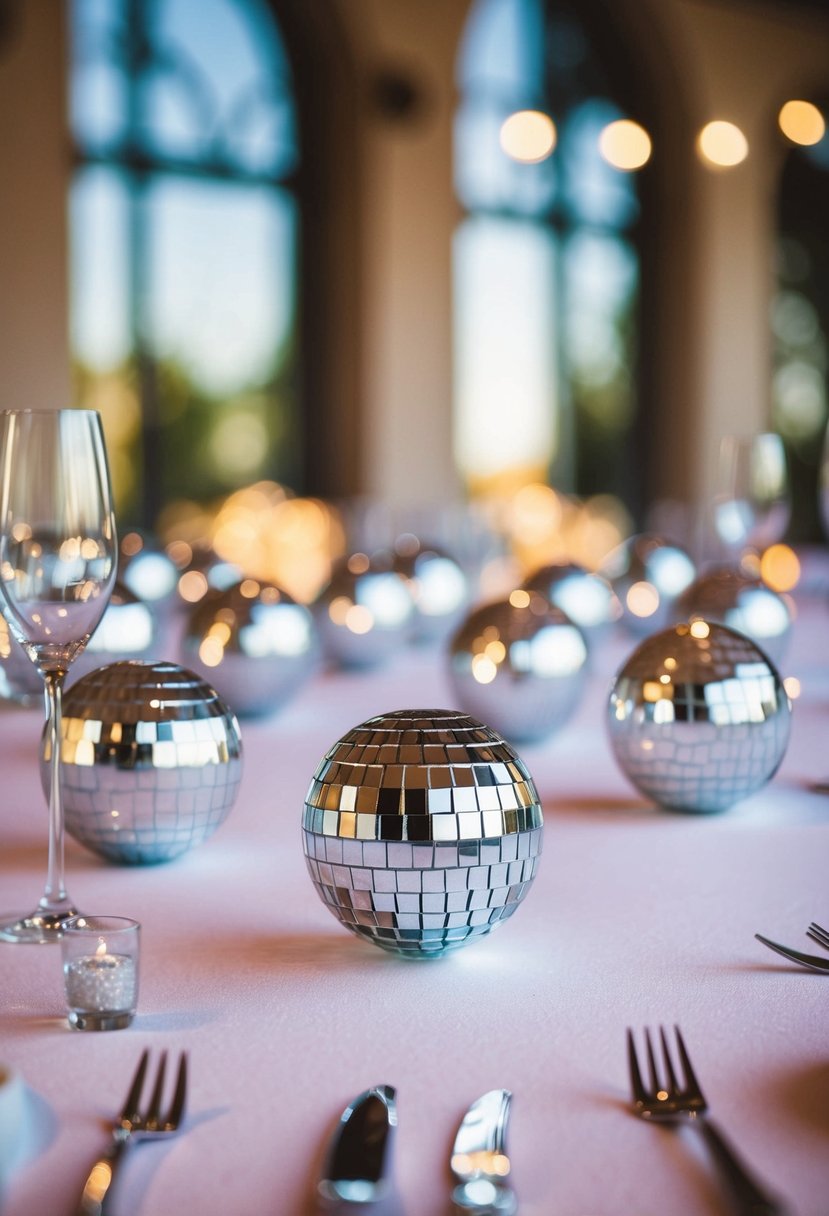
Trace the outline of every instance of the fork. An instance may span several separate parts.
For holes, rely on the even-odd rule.
[[[91,1168],[75,1216],[103,1216],[107,1196],[113,1181],[117,1167],[127,1147],[139,1140],[162,1138],[176,1132],[180,1127],[184,1114],[187,1084],[187,1053],[181,1051],[173,1097],[166,1114],[162,1115],[161,1108],[168,1052],[162,1052],[158,1065],[149,1103],[142,1115],[140,1105],[141,1095],[149,1062],[149,1049],[145,1049],[141,1056],[123,1107],[111,1124],[112,1143]]]
[[[660,1074],[649,1030],[644,1030],[651,1090],[646,1088],[642,1079],[632,1030],[627,1031],[628,1059],[634,1114],[654,1122],[677,1123],[687,1122],[699,1129],[709,1148],[732,1199],[734,1212],[742,1216],[786,1216],[786,1209],[762,1189],[716,1126],[707,1117],[707,1103],[695,1074],[679,1028],[675,1026],[676,1044],[684,1076],[680,1083],[664,1029],[659,1028],[664,1068]]]
[[[819,956],[802,952],[773,941],[759,934],[755,934],[756,939],[778,954],[811,970],[825,974],[829,974],[829,960]],[[829,950],[829,932],[813,921],[807,931],[807,936],[814,941],[824,949]]]

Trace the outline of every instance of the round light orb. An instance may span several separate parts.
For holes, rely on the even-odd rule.
[[[765,654],[749,638],[721,624],[698,619],[660,632],[640,643],[616,676],[609,698],[607,720],[612,748],[623,773],[647,797],[665,808],[694,812],[722,811],[758,790],[774,775],[785,754],[790,730],[790,702],[777,671]]]
[[[379,947],[412,958],[437,957],[485,935],[514,913],[533,883],[542,849],[543,817],[534,782],[519,756],[494,730],[459,711],[435,709],[395,711],[374,717],[351,729],[326,752],[311,780],[303,813],[303,841],[308,872],[324,904],[347,929]]]
[[[610,585],[604,577],[572,562],[549,563],[536,570],[522,585],[527,591],[540,593],[550,602],[562,610],[573,623],[579,627],[588,639],[598,637],[619,614],[618,602]]]
[[[238,717],[261,716],[273,713],[283,706],[313,673],[318,655],[318,638],[310,610],[276,586],[247,578],[222,591],[211,591],[191,610],[182,641],[182,657],[185,665],[212,685]]]
[[[109,602],[99,623],[84,649],[70,666],[66,684],[67,688],[95,668],[111,662],[134,659],[141,660],[151,658],[157,639],[156,620],[151,607],[140,599],[119,580],[117,579]]]
[[[406,579],[414,603],[413,636],[418,641],[438,641],[447,637],[457,625],[465,613],[469,598],[469,587],[467,578],[457,561],[439,547],[424,543],[412,534],[405,534],[397,538],[394,548],[393,568]]]
[[[584,688],[588,650],[583,634],[560,608],[551,604],[541,594],[518,589],[509,598],[478,607],[467,618],[451,639],[449,650],[449,680],[458,703],[465,712],[485,720],[510,741],[529,742],[549,737],[569,719]]]
[[[629,538],[611,552],[602,564],[601,573],[610,584],[618,600],[622,621],[635,634],[649,634],[665,628],[673,617],[673,607],[676,600],[692,583],[696,575],[696,568],[689,554],[678,545],[656,534],[642,533]]]
[[[42,709],[44,702],[44,682],[35,665],[28,656],[21,643],[15,638],[4,617],[0,614],[0,699],[7,700],[26,707],[38,706]]]
[[[177,543],[168,546],[171,552],[183,559],[181,564],[177,563],[178,573],[176,592],[178,605],[186,608],[198,602],[212,590],[225,590],[243,578],[241,569],[233,563],[221,557],[208,547],[192,547],[183,543]]]
[[[721,623],[747,636],[769,656],[775,664],[779,664],[789,643],[793,622],[792,611],[786,599],[768,586],[760,579],[749,575],[734,567],[717,567],[699,576],[675,603],[675,619],[689,621],[695,618]]]
[[[331,580],[314,605],[314,614],[324,653],[333,662],[347,668],[368,668],[385,662],[406,645],[411,636],[414,613],[414,603],[408,582],[392,565],[390,558],[355,553],[335,563]]]
[[[152,864],[172,860],[207,839],[226,818],[236,798],[242,769],[242,748],[238,722],[210,685],[176,663],[124,661],[97,668],[68,690],[63,700],[61,779],[67,832],[76,840],[108,860],[126,864]],[[50,745],[45,731],[41,749],[41,774],[44,790],[48,789]]]

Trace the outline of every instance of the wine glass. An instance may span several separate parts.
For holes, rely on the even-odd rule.
[[[742,556],[751,551],[760,552],[783,537],[789,521],[790,507],[787,463],[783,442],[778,434],[768,432],[748,436],[727,435],[721,440],[717,490],[714,501],[714,523],[719,539],[731,554]]]
[[[47,754],[50,760],[48,869],[44,893],[36,909],[28,915],[0,921],[0,940],[16,942],[49,942],[59,940],[62,923],[77,912],[64,887],[64,825],[60,781],[61,693],[69,665],[85,646],[107,606],[117,570],[117,545],[104,439],[99,415],[93,411],[67,409],[51,411],[0,411],[0,606],[11,630],[44,680],[47,711]]]

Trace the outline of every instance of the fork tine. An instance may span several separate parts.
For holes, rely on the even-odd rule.
[[[647,1095],[641,1076],[632,1030],[627,1028],[627,1042],[629,1073],[633,1097],[636,1102],[645,1102]]]
[[[649,1028],[645,1028],[645,1036],[652,1093],[655,1093],[662,1088],[659,1079],[656,1061]]]
[[[173,1099],[164,1123],[165,1130],[175,1130],[179,1125],[182,1119],[185,1107],[187,1086],[187,1053],[182,1051],[180,1055],[178,1072]]]
[[[829,932],[813,921],[808,928],[807,935],[819,945],[826,949],[829,949]]]
[[[704,1096],[699,1082],[694,1071],[682,1034],[678,1026],[674,1026],[677,1044],[684,1074],[686,1091],[694,1091],[694,1096],[704,1101]]]
[[[672,1094],[680,1094],[680,1087],[676,1075],[664,1027],[660,1027],[660,1037],[665,1068],[667,1079],[666,1089]]]
[[[137,1121],[139,1116],[138,1108],[149,1059],[149,1049],[145,1049],[141,1056],[131,1083],[130,1088],[119,1117],[120,1123],[133,1123]]]
[[[149,1106],[145,1114],[144,1123],[145,1127],[151,1130],[157,1128],[160,1120],[160,1110],[166,1069],[167,1053],[165,1049],[161,1054],[157,1070],[155,1082]]]

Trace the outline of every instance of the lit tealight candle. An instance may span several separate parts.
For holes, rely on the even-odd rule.
[[[136,922],[114,917],[77,917],[67,923],[62,937],[65,993],[70,1023],[78,1029],[113,1029],[128,1025],[134,1014],[137,1002],[138,976],[138,934],[140,926]]]

